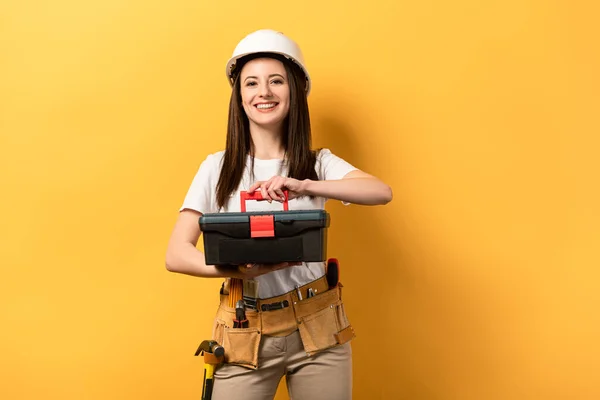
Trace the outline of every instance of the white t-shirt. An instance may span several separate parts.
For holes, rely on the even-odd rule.
[[[252,184],[250,171],[251,159],[249,155],[246,169],[238,189],[230,195],[228,203],[222,208],[217,208],[216,195],[216,188],[220,173],[224,151],[220,151],[209,155],[201,164],[188,191],[180,210],[190,209],[203,213],[240,212],[240,191],[246,191]],[[296,285],[301,286],[325,275],[325,262],[310,262],[265,274],[255,278],[258,283],[258,298],[268,298],[292,291]],[[319,180],[338,180],[356,168],[341,158],[336,156],[328,149],[322,149],[317,156],[315,168]],[[277,175],[287,176],[287,168],[280,159],[264,160],[254,158],[254,176],[257,181],[265,181]],[[307,197],[289,200],[288,205],[290,210],[324,209],[326,198],[316,197],[312,200]],[[248,201],[246,205],[246,211],[261,211],[282,210],[282,203],[274,201],[270,203],[263,201]]]

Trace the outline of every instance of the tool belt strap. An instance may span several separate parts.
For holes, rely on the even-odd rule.
[[[262,310],[262,305],[272,304],[286,300],[292,302],[296,302],[300,301],[297,293],[300,292],[302,296],[302,301],[308,299],[308,292],[310,288],[317,294],[325,292],[329,289],[326,277],[322,277],[314,281],[308,283],[302,286],[300,286],[298,290],[295,289],[282,295],[264,299],[257,299],[257,305],[259,310]]]
[[[338,303],[341,299],[341,284],[330,290],[325,276],[299,287],[302,300],[300,300],[296,289],[281,295],[264,299],[257,299],[257,310],[247,309],[245,311],[250,327],[256,327],[262,335],[273,336],[286,336],[296,331],[302,318]],[[216,316],[228,327],[235,318],[235,309],[229,306],[228,295],[220,295],[220,306]],[[315,297],[308,297],[308,289],[313,289]]]

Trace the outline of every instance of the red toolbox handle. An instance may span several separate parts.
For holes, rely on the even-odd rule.
[[[241,212],[246,212],[246,200],[255,200],[259,201],[264,200],[262,193],[258,190],[251,193],[244,191],[240,191],[241,207]],[[284,195],[283,210],[288,212],[288,190],[283,191]]]

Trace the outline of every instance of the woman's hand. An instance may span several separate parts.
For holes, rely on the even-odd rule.
[[[288,200],[290,200],[305,195],[306,180],[302,181],[292,178],[280,176],[275,176],[266,181],[259,181],[250,186],[247,192],[251,193],[256,190],[260,190],[263,197],[266,200],[270,203],[273,200],[283,202],[285,199],[283,191],[288,190]]]
[[[353,170],[340,179],[330,180],[314,180],[306,179],[301,181],[296,179],[279,176],[275,176],[267,181],[259,181],[250,186],[248,193],[260,190],[263,198],[270,202],[274,200],[284,202],[283,191],[288,190],[288,200],[304,196],[312,196],[338,200],[348,203],[363,205],[381,205],[389,203],[393,198],[391,187],[375,177],[359,170]]]
[[[283,269],[294,266],[301,265],[300,261],[296,263],[288,262],[273,264],[251,264],[239,265],[238,270],[241,275],[236,277],[243,279],[248,279],[256,277],[273,271]]]

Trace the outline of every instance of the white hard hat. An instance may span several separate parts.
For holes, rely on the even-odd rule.
[[[231,86],[233,86],[232,74],[238,59],[256,53],[273,53],[281,55],[292,61],[300,67],[306,76],[306,94],[309,94],[311,87],[311,82],[309,74],[306,68],[302,52],[299,46],[292,40],[280,32],[268,29],[262,29],[249,34],[239,42],[234,51],[232,56],[227,63],[226,70],[226,74]]]

